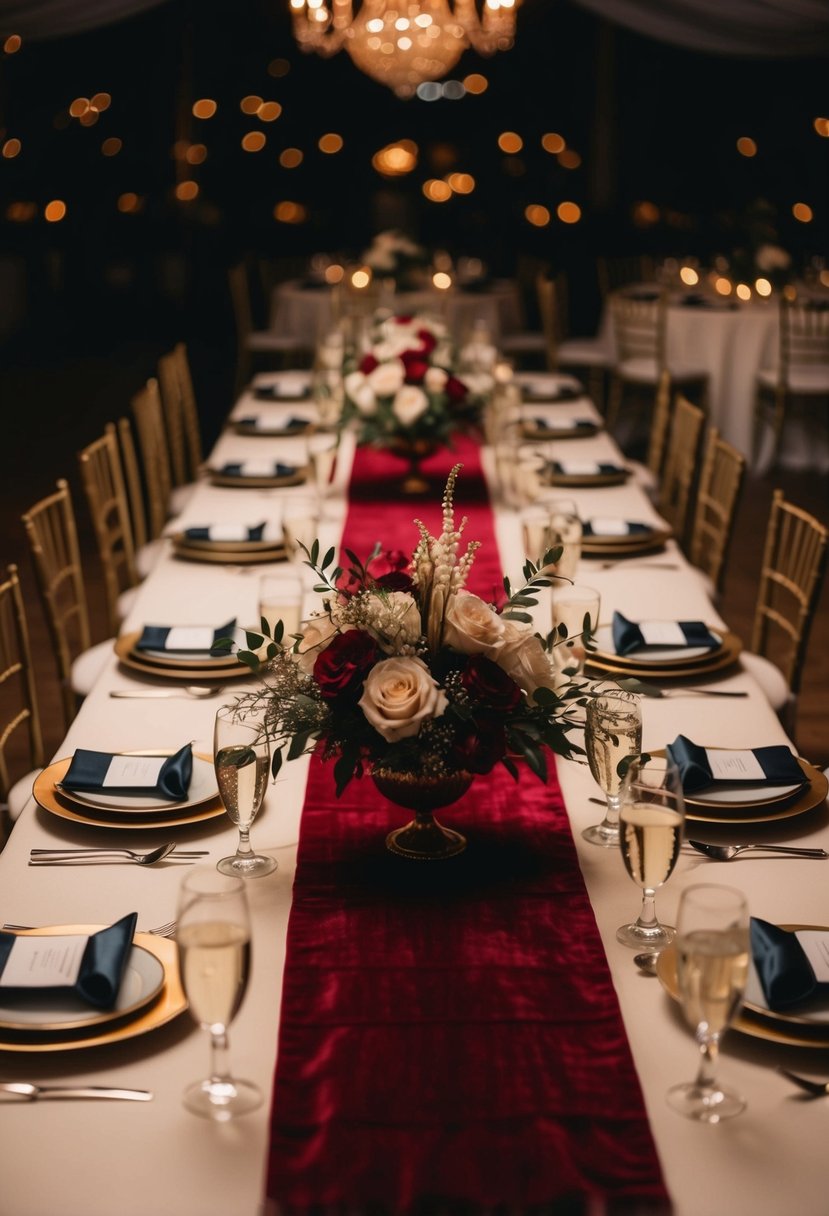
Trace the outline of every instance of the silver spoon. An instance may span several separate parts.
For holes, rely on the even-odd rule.
[[[784,854],[801,857],[823,859],[829,857],[829,853],[821,848],[808,848],[758,843],[734,845],[709,844],[704,842],[689,840],[686,842],[699,852],[715,860],[728,861],[747,851],[757,851]]]
[[[120,860],[131,864],[152,865],[171,855],[176,847],[174,841],[158,847],[146,853],[139,853],[128,849],[124,849],[117,853],[112,852],[101,855],[65,855],[61,857],[42,857],[34,858],[30,857],[29,866],[108,864],[117,864]]]
[[[175,698],[186,697],[200,699],[220,695],[224,690],[225,685],[215,686],[187,685],[180,688],[162,689],[120,690],[111,690],[109,694],[111,698],[145,698],[149,699],[162,698]]]
[[[150,1101],[153,1096],[152,1091],[98,1086],[42,1086],[21,1082],[0,1083],[0,1101],[7,1100],[33,1101],[42,1098],[66,1099],[79,1098],[106,1099],[116,1099],[138,1101]]]
[[[634,964],[644,973],[651,976],[656,976],[657,972],[657,965],[659,956],[658,952],[649,951],[647,952],[636,954],[633,959]]]

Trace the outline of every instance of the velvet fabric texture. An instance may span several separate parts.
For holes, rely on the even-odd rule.
[[[367,778],[352,781],[338,801],[330,768],[315,757],[310,765],[290,923],[272,1117],[268,1194],[282,1214],[338,1213],[365,1216],[579,1213],[602,1199],[615,1211],[636,1203],[663,1213],[669,1206],[624,1028],[555,776],[545,786],[526,771],[517,787],[502,767],[477,780],[461,800],[437,813],[440,820],[469,836],[466,853],[447,861],[419,863],[395,857],[384,849],[385,833],[409,820],[411,814],[385,800]],[[464,462],[456,493],[456,519],[468,514],[467,538],[481,541],[469,588],[490,599],[501,588],[501,567],[476,446],[459,438],[455,452],[441,452],[423,464],[427,477],[434,470],[436,494],[427,501],[399,501],[388,479],[400,477],[401,462],[381,453],[358,450],[344,544],[364,558],[376,541],[409,552],[417,540],[411,520],[419,515],[434,534],[439,530],[441,486],[454,458]]]

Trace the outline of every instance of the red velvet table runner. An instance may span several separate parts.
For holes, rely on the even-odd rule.
[[[411,817],[385,800],[367,778],[353,781],[337,800],[330,768],[314,758],[310,767],[290,920],[272,1119],[268,1194],[283,1213],[395,1214],[570,1213],[624,1210],[635,1202],[664,1213],[669,1205],[617,1002],[554,772],[546,786],[525,772],[518,787],[501,767],[475,782],[463,799],[438,814],[469,837],[468,851],[448,861],[419,863],[395,857],[384,848],[385,834]],[[482,540],[469,588],[489,598],[500,585],[501,569],[478,451],[471,442],[459,439],[454,453],[440,453],[424,465],[434,476],[435,494],[422,502],[393,499],[403,465],[392,457],[360,449],[356,455],[344,543],[364,559],[376,541],[411,552],[416,542],[415,515],[439,532],[441,489],[454,458],[464,463],[456,494],[456,516],[469,515],[468,538]]]

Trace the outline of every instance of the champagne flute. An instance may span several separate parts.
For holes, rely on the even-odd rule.
[[[321,518],[325,513],[325,501],[328,494],[334,468],[337,452],[337,443],[335,438],[329,435],[319,435],[310,437],[308,444],[308,456],[314,478],[317,495],[318,510]]]
[[[260,725],[251,715],[244,715],[237,705],[224,705],[217,711],[214,730],[214,764],[220,796],[230,819],[239,827],[239,839],[236,855],[219,860],[216,868],[225,875],[247,878],[265,876],[277,868],[275,858],[255,854],[250,844],[250,827],[261,805],[268,779],[269,747]]]
[[[222,1122],[257,1108],[263,1102],[260,1090],[251,1082],[234,1078],[229,1069],[227,1030],[244,999],[250,966],[251,929],[244,884],[241,879],[219,875],[213,867],[199,866],[188,873],[181,886],[178,904],[176,937],[179,949],[181,978],[191,1014],[197,1023],[211,1034],[211,1075],[188,1086],[183,1097],[185,1108],[196,1114]]]
[[[598,622],[600,607],[600,594],[594,588],[579,584],[552,587],[552,624],[556,638],[552,653],[556,668],[562,676],[572,677],[582,673],[587,654],[586,639],[594,633]]]
[[[582,534],[582,524],[575,502],[567,499],[554,499],[543,503],[549,515],[549,548],[561,546],[562,550],[555,572],[559,577],[570,581],[574,580],[581,554]]]
[[[300,565],[307,559],[304,548],[310,550],[318,532],[318,515],[316,502],[309,499],[299,498],[287,501],[282,514],[282,523],[284,542],[291,560]]]
[[[682,894],[678,911],[676,947],[678,983],[681,1003],[686,1020],[694,1031],[700,1053],[700,1066],[695,1080],[672,1087],[667,1096],[669,1105],[684,1116],[703,1122],[715,1123],[738,1114],[745,1108],[745,1100],[737,1093],[720,1085],[715,1078],[720,1040],[739,1009],[747,980],[749,957],[749,918],[747,902],[742,893],[730,887],[706,884],[688,887]]]
[[[637,921],[620,926],[615,936],[620,943],[641,950],[659,950],[670,944],[676,935],[673,927],[660,924],[655,914],[655,892],[671,875],[678,857],[684,820],[684,800],[679,770],[673,761],[662,756],[632,761],[623,785],[623,801],[620,812],[619,838],[623,861],[630,877],[643,889],[642,904]]]
[[[583,839],[602,847],[617,847],[619,843],[619,816],[622,799],[623,776],[618,769],[627,758],[637,756],[641,753],[642,725],[641,708],[637,697],[619,688],[600,692],[588,702],[586,714],[585,746],[591,773],[606,795],[607,807],[603,821],[582,831]]]
[[[261,576],[259,582],[259,606],[260,626],[262,620],[266,621],[270,629],[270,636],[273,637],[276,625],[281,619],[283,626],[282,645],[292,646],[291,637],[299,632],[301,623],[304,591],[301,573],[295,568]]]

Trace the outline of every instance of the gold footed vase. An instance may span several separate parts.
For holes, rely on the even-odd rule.
[[[405,494],[414,496],[424,494],[429,491],[430,485],[428,481],[420,471],[420,462],[436,452],[439,446],[434,440],[420,439],[405,439],[400,437],[391,439],[388,443],[388,450],[397,456],[409,462],[409,472],[404,478],[401,488]]]
[[[414,818],[406,825],[391,832],[386,838],[386,848],[394,854],[414,860],[440,860],[455,856],[463,852],[467,844],[466,838],[460,833],[441,825],[434,817],[434,810],[457,801],[467,791],[473,780],[473,774],[462,771],[443,776],[425,777],[413,774],[375,768],[371,776],[379,792],[392,802],[415,812]]]

